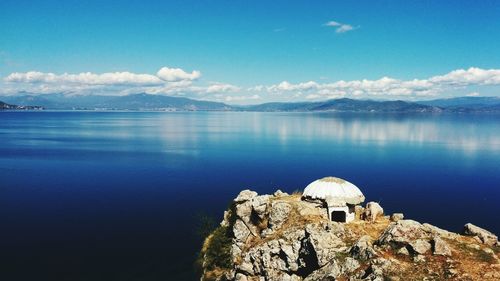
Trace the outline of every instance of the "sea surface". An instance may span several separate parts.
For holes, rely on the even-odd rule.
[[[433,224],[452,231],[460,231],[465,223],[471,222],[500,234],[499,212],[500,188],[500,115],[394,115],[386,114],[189,112],[175,113],[147,112],[47,112],[0,112],[0,280],[137,281],[160,280],[196,280],[194,261],[201,242],[199,235],[200,217],[213,217],[219,222],[228,203],[241,189],[249,188],[262,193],[271,193],[279,188],[287,192],[300,191],[313,180],[326,176],[341,177],[357,185],[364,193],[368,201],[379,201],[387,213],[403,212],[406,217]]]

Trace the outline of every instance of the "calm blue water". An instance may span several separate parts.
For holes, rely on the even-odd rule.
[[[342,177],[359,186],[369,200],[380,201],[387,212],[403,211],[408,218],[430,223],[452,230],[460,230],[465,223],[472,222],[500,234],[498,215],[500,193],[500,116],[460,115],[376,115],[272,113],[148,113],[126,112],[0,112],[0,280],[194,280],[193,263],[200,242],[195,232],[196,218],[199,213],[210,214],[220,219],[227,204],[242,188],[251,188],[262,193],[272,192],[278,188],[290,192],[303,189],[309,182],[327,175]]]

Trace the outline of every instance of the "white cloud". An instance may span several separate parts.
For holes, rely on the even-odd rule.
[[[354,29],[354,27],[348,24],[343,24],[345,25],[342,25],[338,28],[336,30],[337,33],[344,33],[350,31]]]
[[[240,88],[236,86],[230,84],[218,83],[214,83],[206,88],[206,92],[208,93],[227,92],[236,92],[240,91]]]
[[[436,76],[428,80],[434,83],[437,83],[453,85],[459,85],[459,86],[475,84],[484,85],[495,85],[500,84],[500,69],[489,69],[489,70],[473,67],[466,70],[462,69],[452,71],[444,75],[440,76]]]
[[[183,70],[179,68],[173,68],[163,67],[157,72],[157,76],[161,79],[170,82],[172,82],[184,80],[195,80],[201,77],[201,72],[197,70],[195,70],[190,73],[186,72]]]
[[[76,74],[70,74],[66,73],[58,75],[53,73],[46,73],[34,71],[28,71],[30,72],[22,73],[16,72],[5,77],[4,81],[18,83],[43,83],[47,84],[66,83],[88,85],[155,85],[163,83],[159,78],[153,75],[145,74],[136,74],[128,72],[119,72],[96,74],[88,72]]]
[[[337,21],[329,21],[322,25],[329,27],[331,27],[335,28],[335,32],[338,33],[343,33],[354,30],[356,28],[349,24],[341,23]]]
[[[277,84],[264,87],[258,85],[258,89],[264,88],[268,93],[273,94],[283,95],[287,93],[296,94],[306,94],[306,99],[334,98],[346,96],[363,97],[371,97],[375,96],[386,97],[408,98],[426,96],[434,96],[446,91],[462,89],[468,86],[479,85],[500,85],[500,69],[491,69],[487,70],[478,68],[470,68],[466,70],[463,69],[455,70],[443,75],[435,76],[425,79],[401,80],[389,77],[385,77],[375,80],[355,80],[347,81],[341,80],[331,83],[320,83],[313,81],[304,82],[295,84],[285,81]]]
[[[334,21],[330,21],[324,24],[325,26],[336,27],[341,26],[342,24],[338,22]]]
[[[220,82],[211,82],[207,83],[195,80],[202,75],[197,71],[187,72],[180,69],[164,67],[156,75],[127,72],[114,72],[97,74],[89,72],[74,74],[63,73],[59,74],[31,71],[23,73],[12,73],[0,80],[0,94],[7,95],[25,91],[37,94],[56,93],[67,93],[113,95],[124,95],[134,93],[162,94],[166,95],[183,96],[208,100],[217,100],[229,102],[245,102],[261,99],[267,101],[291,101],[328,99],[343,97],[368,98],[410,99],[458,93],[471,96],[479,95],[476,91],[483,91],[482,85],[486,88],[500,84],[500,69],[483,69],[475,67],[454,70],[442,75],[438,75],[423,79],[415,79],[403,80],[385,76],[379,79],[341,80],[332,82],[324,81],[309,81],[294,83],[285,80],[279,83],[268,85],[258,84],[254,86],[241,87],[236,85]]]

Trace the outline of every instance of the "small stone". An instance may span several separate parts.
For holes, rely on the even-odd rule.
[[[458,273],[459,272],[455,269],[449,268],[446,270],[446,275],[449,277],[453,277],[457,275]]]
[[[253,276],[254,272],[252,263],[245,261],[238,266],[238,270],[242,272],[246,273]]]
[[[275,191],[273,195],[276,197],[288,196],[289,194],[280,190],[279,188],[277,191]]]
[[[406,256],[410,255],[410,254],[407,248],[405,247],[401,247],[396,253],[400,255],[404,255]]]
[[[390,218],[391,221],[396,222],[400,220],[404,219],[404,214],[402,213],[395,213],[391,215]]]
[[[467,247],[472,249],[479,250],[480,248],[480,246],[476,244],[467,244]]]
[[[413,259],[413,261],[418,263],[425,262],[426,260],[424,255],[416,255]]]

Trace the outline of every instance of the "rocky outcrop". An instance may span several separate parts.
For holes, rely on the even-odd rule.
[[[460,280],[495,280],[500,274],[500,266],[498,256],[497,238],[492,233],[478,227],[468,224],[465,229],[465,236],[450,232],[428,224],[406,219],[399,213],[384,217],[382,208],[378,203],[370,202],[364,207],[356,206],[356,220],[347,224],[329,221],[326,211],[322,204],[302,201],[301,196],[278,191],[271,195],[261,195],[249,190],[244,190],[238,195],[230,209],[224,213],[224,217],[220,227],[230,231],[214,231],[219,235],[227,235],[226,239],[218,239],[218,241],[230,241],[227,247],[220,247],[220,251],[228,249],[228,261],[219,261],[217,267],[207,263],[219,257],[218,248],[214,250],[216,257],[208,257],[210,251],[202,250],[204,260],[202,280],[239,280],[243,281],[278,280],[300,281],[305,280],[431,280],[453,279]],[[209,248],[214,236],[210,235],[205,242],[204,249]]]
[[[483,243],[492,246],[496,244],[498,244],[498,237],[492,233],[484,229],[474,225],[470,223],[469,223],[464,226],[463,234],[476,237]]]

